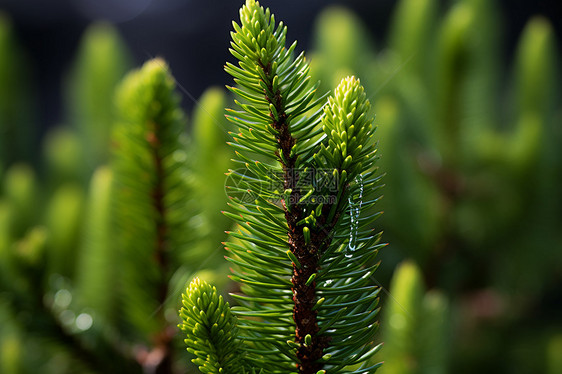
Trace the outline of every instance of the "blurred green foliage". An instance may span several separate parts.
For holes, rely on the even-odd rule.
[[[89,27],[85,32],[74,64],[69,75],[66,87],[68,123],[78,133],[82,152],[81,157],[82,167],[89,175],[95,167],[109,160],[109,149],[107,145],[110,138],[111,130],[115,118],[114,91],[116,86],[131,65],[128,49],[117,32],[110,24],[102,23],[96,23]]]
[[[88,205],[85,209],[84,213],[86,217],[80,236],[78,259],[76,259],[76,294],[79,302],[92,308],[101,320],[111,323],[115,323],[116,316],[114,311],[118,303],[118,295],[114,292],[115,280],[119,275],[118,257],[115,252],[116,248],[113,244],[112,219],[112,206],[113,174],[110,168],[104,166],[96,170],[92,177],[88,193]]]
[[[343,70],[366,77],[366,91],[372,92],[380,142],[381,168],[385,175],[382,224],[389,247],[382,252],[381,270],[387,272],[403,258],[412,258],[421,266],[408,286],[405,265],[397,271],[383,310],[387,319],[382,321],[385,361],[382,372],[542,372],[546,369],[545,352],[550,328],[561,329],[559,304],[545,304],[544,300],[554,298],[559,293],[562,264],[561,205],[559,190],[562,185],[561,153],[562,139],[558,52],[552,28],[545,18],[533,18],[523,31],[512,63],[502,61],[501,16],[493,1],[463,0],[454,2],[442,13],[437,1],[402,0],[398,3],[385,47],[376,51],[374,44],[345,49],[345,57],[333,57],[334,49],[322,42],[338,32],[325,27],[326,22],[339,25],[354,24],[354,33],[341,32],[337,43],[351,46],[367,38],[354,15],[333,8],[321,15],[316,30],[316,56],[322,57],[312,64],[317,78],[329,82]],[[454,339],[435,355],[420,353],[431,341],[420,336],[435,320],[416,325],[422,313],[423,283],[431,289],[438,289],[442,305],[451,304]],[[391,322],[403,312],[410,316],[400,332]],[[532,314],[538,310],[549,316],[544,322],[533,322]],[[516,365],[510,364],[523,345],[527,349]],[[444,327],[437,324],[431,336],[438,336]],[[376,57],[366,62],[366,56],[374,52]],[[531,339],[535,344],[522,344]]]
[[[445,8],[438,0],[400,0],[392,17],[387,40],[372,40],[360,18],[341,6],[329,8],[319,15],[314,28],[311,71],[325,92],[348,73],[360,77],[373,105],[385,184],[380,223],[389,245],[380,255],[379,281],[390,290],[384,301],[380,341],[385,341],[383,373],[560,373],[562,366],[560,294],[562,267],[562,111],[560,85],[559,45],[548,19],[534,17],[522,32],[514,57],[504,61],[501,16],[493,0],[452,0]],[[0,14],[0,332],[0,373],[137,373],[155,370],[166,356],[174,373],[191,372],[180,338],[173,337],[180,290],[194,274],[226,289],[233,286],[224,279],[221,244],[231,224],[219,212],[225,208],[224,175],[233,158],[224,143],[229,129],[222,112],[230,99],[221,89],[211,88],[203,94],[188,126],[184,120],[166,137],[166,149],[181,166],[167,165],[175,176],[168,186],[178,191],[168,198],[175,215],[178,254],[164,271],[153,260],[154,239],[142,229],[154,230],[153,201],[142,182],[155,171],[136,162],[150,162],[150,155],[139,151],[148,144],[142,132],[120,141],[135,151],[125,155],[140,171],[122,173],[112,158],[112,134],[117,121],[114,90],[132,64],[126,46],[110,24],[96,24],[87,30],[65,83],[67,101],[65,123],[52,129],[37,148],[29,65],[6,14]],[[135,110],[168,108],[167,121],[179,115],[179,103],[169,78],[154,96],[139,94],[120,114],[135,115]],[[123,234],[123,223],[137,224],[142,235]],[[116,180],[132,182],[131,191],[116,192]],[[127,284],[130,279],[141,279],[146,288]],[[165,297],[156,291],[165,282]],[[127,299],[134,292],[142,302]],[[134,194],[145,193],[144,201]]]
[[[444,295],[437,291],[426,291],[420,269],[415,263],[408,261],[400,264],[395,271],[390,284],[389,294],[383,314],[381,338],[385,345],[381,355],[385,363],[379,372],[386,374],[430,373],[434,374],[447,373],[451,334],[450,329],[450,313],[448,303]]]
[[[0,197],[0,373],[98,373],[185,372],[190,368],[184,346],[175,334],[180,295],[188,279],[197,274],[213,279],[213,269],[223,267],[221,243],[230,224],[219,212],[226,207],[223,179],[231,158],[225,142],[227,125],[222,113],[227,100],[224,91],[213,87],[204,94],[194,115],[192,130],[188,132],[173,79],[164,60],[154,60],[125,77],[130,61],[126,48],[113,26],[101,23],[86,29],[75,63],[66,81],[68,104],[65,124],[54,128],[44,138],[37,172],[27,156],[2,147]],[[11,133],[11,118],[0,109],[0,125],[3,143],[14,146],[18,135],[27,141],[33,128],[31,123],[18,123],[20,133]],[[0,19],[2,54],[15,58],[20,54],[6,17]],[[2,58],[0,77],[23,74],[24,66]],[[7,95],[10,89],[6,82],[0,90]],[[225,286],[227,281],[218,278],[217,284]],[[15,149],[31,150],[18,144]],[[29,104],[23,95],[21,105]],[[14,90],[12,100],[20,94]]]

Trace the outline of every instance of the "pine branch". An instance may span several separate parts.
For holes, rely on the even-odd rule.
[[[238,98],[239,111],[230,110],[228,118],[240,127],[232,144],[237,150],[238,161],[245,169],[231,170],[232,186],[231,217],[237,221],[240,228],[226,245],[231,254],[229,260],[237,264],[241,272],[235,271],[232,278],[242,284],[241,306],[233,309],[239,320],[246,341],[252,341],[247,358],[251,365],[272,373],[294,371],[307,374],[329,369],[339,372],[349,365],[363,362],[379,348],[368,348],[375,330],[377,290],[367,276],[376,268],[369,264],[376,253],[378,237],[370,230],[363,230],[377,214],[360,217],[361,213],[371,210],[376,198],[363,202],[376,188],[378,181],[374,167],[375,144],[372,139],[374,128],[367,116],[370,106],[358,81],[353,78],[343,80],[323,111],[317,107],[326,97],[315,98],[317,83],[312,85],[304,55],[294,56],[295,44],[287,48],[285,44],[287,29],[282,23],[276,26],[274,16],[254,1],[249,0],[240,12],[240,25],[234,23],[232,54],[240,60],[238,66],[227,64],[226,68],[239,87],[228,87]],[[342,306],[349,315],[334,313],[333,306]],[[362,333],[352,344],[349,336],[355,335],[353,329]],[[253,159],[256,153],[265,158],[263,162]],[[276,180],[279,184],[268,189],[267,185]],[[351,268],[353,276],[346,276]],[[340,289],[332,289],[332,282]]]
[[[120,87],[117,98],[121,118],[115,130],[114,139],[114,164],[118,210],[118,226],[122,242],[125,270],[122,290],[126,298],[125,310],[140,341],[149,335],[151,348],[160,359],[155,363],[150,360],[144,363],[157,373],[170,373],[173,331],[168,325],[165,315],[171,290],[169,283],[179,266],[179,260],[187,249],[188,224],[190,211],[187,200],[189,196],[185,179],[187,157],[182,149],[181,135],[184,125],[184,116],[180,109],[178,96],[174,92],[174,82],[165,63],[158,58],[146,63],[143,68],[128,75]]]
[[[202,372],[211,373],[242,373],[240,342],[237,338],[236,318],[232,315],[229,304],[224,302],[222,296],[218,295],[216,288],[211,286],[205,282],[195,278],[191,283],[183,297],[183,306],[180,311],[180,316],[184,322],[179,326],[189,336],[185,341],[188,346],[188,351],[197,357],[192,361],[198,365]]]
[[[314,98],[316,87],[310,84],[309,69],[302,54],[295,59],[293,54],[296,44],[287,49],[285,43],[287,28],[281,24],[275,28],[274,16],[254,2],[249,0],[240,12],[241,25],[234,24],[232,54],[241,59],[240,68],[228,64],[226,70],[233,75],[240,88],[229,88],[243,100],[251,101],[250,105],[238,103],[243,112],[233,112],[234,116],[229,118],[238,124],[249,117],[260,122],[254,133],[262,132],[267,146],[273,146],[274,152],[266,156],[276,159],[280,165],[283,193],[286,198],[282,202],[286,225],[287,239],[282,239],[283,247],[287,246],[294,260],[291,281],[293,287],[292,314],[285,310],[283,321],[288,325],[288,332],[294,329],[295,338],[287,334],[285,340],[294,340],[297,345],[296,359],[301,372],[317,371],[322,367],[317,363],[327,342],[317,337],[318,330],[317,312],[312,309],[315,303],[315,286],[307,283],[308,279],[318,271],[318,248],[325,239],[325,234],[314,235],[312,240],[306,238],[300,223],[307,213],[299,203],[303,195],[299,181],[301,177],[299,150],[296,135],[292,132],[291,124],[300,120],[303,130],[318,127],[318,115],[308,118],[301,116],[316,105]],[[257,146],[252,128],[248,127],[245,134],[243,127],[234,140],[241,146],[250,148]],[[313,140],[314,132],[302,135],[299,145]],[[276,355],[275,342],[269,349],[269,354]],[[271,175],[277,168],[264,165]],[[246,79],[248,75],[253,75],[252,79]],[[258,332],[254,338],[262,335]],[[252,232],[250,223],[248,229]]]
[[[227,188],[230,193],[230,211],[224,213],[237,223],[237,229],[230,233],[225,246],[230,255],[226,259],[236,265],[230,278],[240,283],[242,293],[232,295],[240,304],[231,310],[238,319],[239,338],[231,337],[225,344],[242,344],[236,350],[244,352],[242,365],[247,372],[318,374],[327,373],[371,373],[381,364],[369,365],[368,361],[381,347],[372,345],[374,335],[378,328],[378,290],[371,277],[377,266],[373,261],[379,247],[379,235],[370,226],[379,213],[374,210],[380,178],[374,166],[376,147],[373,137],[374,127],[369,116],[370,104],[359,81],[353,77],[344,78],[324,107],[326,96],[315,97],[318,83],[312,84],[304,54],[294,57],[295,44],[285,47],[287,28],[281,23],[277,26],[273,15],[253,0],[247,0],[240,12],[240,24],[233,23],[231,53],[238,60],[238,66],[227,62],[225,70],[232,75],[237,86],[228,88],[236,95],[238,110],[228,110],[227,118],[240,128],[231,145],[237,150],[235,161],[240,167],[229,171]],[[217,345],[204,346],[205,338],[213,342],[222,335],[217,332],[208,334],[210,323],[202,316],[214,313],[214,307],[203,309],[200,300],[216,298],[215,290],[188,288],[183,307],[181,312],[189,348],[196,351],[202,371],[217,373],[224,369],[216,365]],[[200,313],[206,335],[202,335],[190,320]]]

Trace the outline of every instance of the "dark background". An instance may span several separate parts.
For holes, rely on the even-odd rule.
[[[0,0],[0,9],[7,13],[13,21],[17,35],[31,62],[34,75],[31,80],[37,93],[38,125],[42,131],[65,120],[62,115],[61,84],[76,54],[78,45],[83,32],[92,21],[103,19],[110,21],[116,25],[130,48],[137,66],[150,57],[158,55],[167,60],[176,79],[194,98],[198,98],[206,87],[213,85],[224,85],[230,79],[223,71],[223,64],[229,57],[228,50],[232,20],[237,18],[242,1],[224,0],[73,0]],[[278,18],[284,20],[289,27],[289,40],[299,40],[301,50],[313,46],[310,37],[315,19],[323,7],[335,4],[345,5],[355,11],[371,31],[378,48],[383,47],[384,34],[391,19],[395,0],[352,0],[348,1],[296,0],[269,0],[261,3],[271,8]],[[540,14],[548,18],[554,26],[558,40],[562,39],[562,16],[560,0],[503,0],[498,2],[503,19],[497,19],[503,24],[504,36],[504,60],[508,66],[517,39],[525,24],[531,16]],[[189,110],[193,107],[193,100],[184,97],[183,106]],[[441,9],[445,10],[450,1],[441,0]]]

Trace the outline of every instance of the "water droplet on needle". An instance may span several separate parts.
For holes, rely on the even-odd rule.
[[[350,236],[347,248],[347,252],[345,256],[349,258],[352,257],[352,253],[356,250],[357,244],[357,239],[359,224],[359,218],[362,204],[363,192],[364,187],[363,184],[363,179],[360,173],[355,179],[355,181],[359,186],[359,193],[358,200],[354,201],[352,194],[348,198],[350,213]]]

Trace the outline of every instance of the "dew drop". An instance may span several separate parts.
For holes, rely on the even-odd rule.
[[[352,253],[356,250],[357,246],[357,240],[359,224],[359,218],[362,204],[363,192],[364,188],[362,175],[360,174],[355,178],[355,182],[359,185],[359,195],[357,201],[354,201],[353,196],[348,197],[349,206],[350,224],[350,236],[347,248],[347,252],[345,256],[349,258],[352,257]]]

